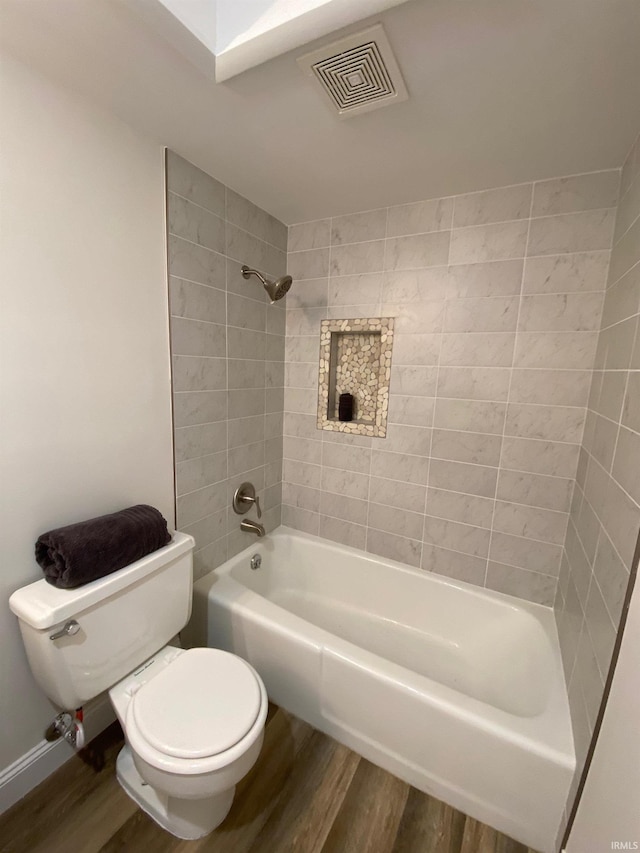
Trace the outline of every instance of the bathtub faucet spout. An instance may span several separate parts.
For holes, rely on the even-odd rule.
[[[255,533],[259,539],[265,536],[265,531],[264,527],[261,523],[253,521],[249,519],[243,519],[240,526],[242,531],[248,532]]]

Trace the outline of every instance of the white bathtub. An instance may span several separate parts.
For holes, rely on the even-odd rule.
[[[260,672],[272,701],[418,788],[544,853],[552,852],[575,766],[570,719],[552,610],[408,567],[281,527],[265,539],[252,541],[246,550],[194,584],[194,613],[187,634],[188,643],[223,648],[243,656]],[[252,571],[249,558],[261,554],[261,568]]]

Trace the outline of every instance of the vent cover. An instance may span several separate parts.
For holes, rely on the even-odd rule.
[[[365,30],[348,36],[301,57],[297,61],[304,73],[316,79],[320,84],[324,93],[342,119],[408,99],[408,94],[398,66],[381,23]]]

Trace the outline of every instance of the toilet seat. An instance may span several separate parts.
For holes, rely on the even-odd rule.
[[[151,765],[159,769],[178,774],[206,773],[229,764],[245,752],[262,732],[267,710],[267,696],[261,681],[250,664],[235,655],[216,649],[199,648],[180,653],[156,675],[135,692],[127,708],[125,723],[127,738],[134,752]]]

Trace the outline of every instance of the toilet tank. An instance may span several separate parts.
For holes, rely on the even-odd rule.
[[[43,579],[17,590],[9,600],[10,609],[17,615],[29,663],[36,680],[47,696],[62,709],[75,709],[114,685],[166,644],[185,626],[191,614],[192,590],[193,537],[176,532],[168,545],[120,570],[93,582],[72,590],[58,589]],[[51,636],[73,618],[81,627],[75,635],[52,640]]]

